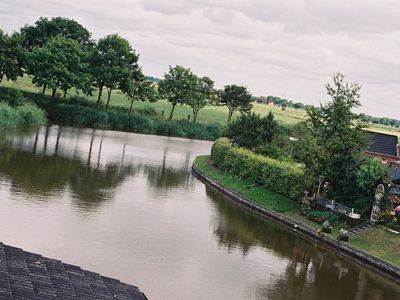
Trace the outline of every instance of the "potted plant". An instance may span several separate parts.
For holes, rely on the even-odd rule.
[[[332,229],[332,227],[328,220],[325,220],[322,225],[323,226],[322,231],[323,229],[323,232],[327,233],[331,233]]]
[[[346,241],[346,243],[349,239],[348,231],[342,228],[341,228],[339,232],[339,240],[342,241]]]

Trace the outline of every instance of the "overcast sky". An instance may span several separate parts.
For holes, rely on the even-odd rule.
[[[316,104],[326,101],[324,83],[328,82],[333,72],[343,72],[349,81],[358,81],[362,86],[362,111],[375,116],[387,116],[400,119],[400,0],[295,0],[291,1],[261,0],[103,0],[0,0],[0,27],[11,33],[25,24],[32,24],[41,16],[62,16],[75,19],[90,30],[96,39],[110,33],[118,33],[129,40],[140,55],[140,61],[146,74],[162,77],[170,65],[179,64],[190,68],[198,75],[206,75],[215,80],[217,87],[233,83],[246,85],[254,95],[273,95],[310,104]]]

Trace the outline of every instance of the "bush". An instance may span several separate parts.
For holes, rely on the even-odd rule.
[[[24,96],[22,92],[22,91],[14,89],[10,89],[7,94],[5,98],[4,98],[8,105],[12,107],[15,107],[20,106],[28,102],[28,101]]]
[[[26,104],[14,108],[4,103],[0,103],[0,128],[4,128],[22,126],[43,124],[46,120],[45,113],[34,105],[30,104]]]
[[[285,151],[281,148],[273,144],[263,144],[256,148],[255,152],[258,154],[276,159],[280,159],[281,160],[286,158],[285,155]]]
[[[42,124],[46,122],[46,117],[44,111],[40,109],[36,106],[28,103],[23,105],[16,108],[16,110],[20,117],[20,125],[25,126],[31,125]]]
[[[219,138],[213,143],[211,151],[211,159],[217,167],[221,169],[223,168],[223,164],[225,157],[226,153],[230,150],[231,147],[230,142],[228,138]]]
[[[138,114],[146,115],[151,116],[157,116],[157,112],[155,108],[151,106],[147,105],[142,108],[140,108],[136,110]]]
[[[128,118],[127,121],[125,128],[126,131],[135,132],[139,133],[150,134],[154,133],[156,127],[155,122],[154,120],[145,116],[139,115],[133,115]]]
[[[21,121],[20,117],[17,111],[8,105],[4,103],[0,103],[0,128],[2,128],[15,127],[20,125]]]
[[[253,149],[261,145],[266,143],[270,143],[278,132],[278,123],[274,120],[274,116],[271,112],[265,117],[261,117],[260,114],[250,113],[243,114],[229,124],[226,133],[227,137],[231,139],[234,144],[244,148]]]
[[[211,157],[217,167],[221,168],[231,175],[245,178],[257,184],[263,185],[273,191],[286,196],[292,199],[298,199],[302,194],[306,186],[304,172],[303,168],[292,163],[279,161],[274,159],[255,154],[254,152],[241,148],[230,146],[228,139],[218,139],[214,144],[212,148]]]
[[[322,224],[326,222],[327,222],[331,225],[336,225],[338,222],[340,218],[338,215],[330,211],[315,211],[315,210],[308,213],[307,216],[309,219],[317,223]]]
[[[102,110],[93,108],[67,104],[55,104],[48,108],[48,116],[51,121],[60,124],[80,126],[86,126],[100,128],[106,128],[108,124],[108,114]]]

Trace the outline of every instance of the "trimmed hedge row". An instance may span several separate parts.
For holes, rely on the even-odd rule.
[[[286,196],[292,199],[298,199],[302,194],[306,187],[306,181],[303,167],[287,162],[281,161],[260,155],[258,155],[251,151],[241,148],[231,146],[227,138],[221,138],[216,140],[212,148],[211,154],[211,158],[217,167],[232,175],[247,179],[256,184],[263,185],[273,191]]]

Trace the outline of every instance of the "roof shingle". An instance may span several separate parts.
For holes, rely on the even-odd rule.
[[[397,157],[397,148],[398,140],[397,136],[393,135],[386,134],[374,132],[367,132],[369,136],[370,145],[367,150],[369,152],[383,155]]]
[[[98,274],[84,270],[77,266],[66,264],[58,260],[50,259],[34,253],[26,252],[21,249],[6,245],[0,242],[0,299],[83,299],[92,300],[96,299],[113,300],[117,299],[128,300],[132,299],[143,300],[147,299],[143,293],[135,286],[129,285],[122,283],[118,280],[102,276]]]

